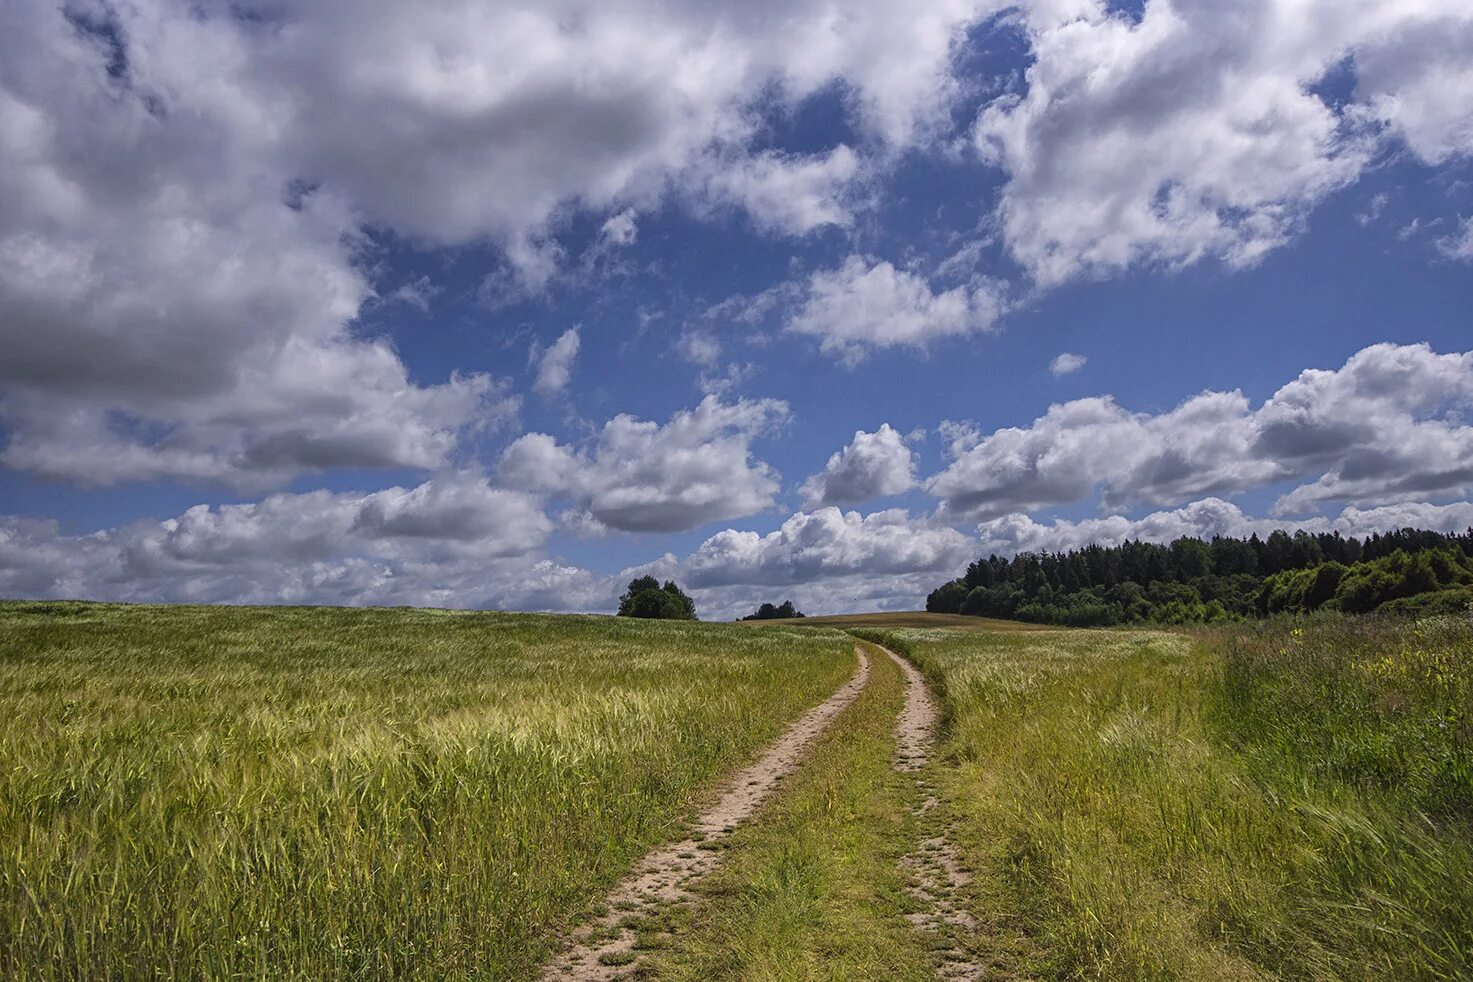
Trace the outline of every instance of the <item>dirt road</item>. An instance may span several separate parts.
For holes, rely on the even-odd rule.
[[[632,916],[656,914],[665,906],[695,902],[690,886],[721,864],[723,842],[737,825],[750,818],[770,796],[782,778],[794,770],[804,752],[820,736],[838,714],[856,699],[868,682],[870,663],[863,649],[855,647],[858,666],[854,676],[825,701],[802,716],[750,766],[737,773],[727,784],[713,807],[700,816],[689,837],[651,852],[605,897],[604,912],[575,932],[569,946],[546,967],[542,980],[576,980],[588,982],[626,978],[638,967],[634,930],[625,923]]]
[[[907,681],[907,699],[896,725],[895,769],[916,774],[919,799],[913,812],[923,832],[917,849],[902,859],[902,865],[911,878],[910,891],[922,909],[908,917],[917,929],[935,937],[931,949],[938,957],[937,978],[949,980],[982,979],[985,966],[973,958],[957,939],[958,932],[975,932],[976,922],[960,903],[960,893],[969,881],[947,827],[936,811],[939,800],[934,787],[924,770],[935,747],[940,710],[921,672],[911,662],[888,649],[881,648],[900,668]]]

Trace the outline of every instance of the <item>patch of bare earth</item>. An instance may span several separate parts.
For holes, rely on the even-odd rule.
[[[782,778],[795,769],[801,757],[841,711],[851,704],[867,684],[870,665],[866,654],[856,646],[858,665],[855,675],[823,703],[807,712],[767,749],[755,763],[739,772],[725,785],[713,807],[700,816],[686,839],[660,848],[646,855],[606,896],[602,913],[573,933],[570,943],[544,970],[542,980],[611,980],[631,977],[639,971],[641,953],[636,947],[636,926],[658,922],[660,914],[671,906],[693,904],[697,897],[690,887],[719,866],[725,842],[737,825],[751,818],[770,796]]]
[[[929,947],[937,961],[937,978],[949,980],[983,979],[989,967],[968,950],[959,935],[973,936],[977,931],[977,922],[962,904],[962,892],[971,879],[949,834],[950,828],[940,815],[938,794],[926,771],[935,743],[941,712],[920,671],[913,664],[893,652],[882,648],[904,673],[907,684],[907,701],[896,723],[896,770],[915,774],[918,802],[911,812],[917,819],[922,837],[917,848],[900,861],[910,879],[908,890],[921,909],[906,916],[915,928],[929,937]]]

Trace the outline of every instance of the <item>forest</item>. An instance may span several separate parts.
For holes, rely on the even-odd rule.
[[[1025,552],[1008,559],[994,555],[970,563],[964,575],[937,588],[927,598],[926,610],[1070,626],[1104,626],[1135,623],[1213,623],[1328,610],[1350,613],[1430,613],[1467,611],[1473,602],[1473,529],[1453,534],[1407,528],[1362,539],[1338,534],[1275,531],[1266,537],[1179,538],[1166,545],[1131,540],[1116,546],[1095,545],[1059,553]]]

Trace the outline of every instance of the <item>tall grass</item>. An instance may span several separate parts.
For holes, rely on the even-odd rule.
[[[66,604],[0,604],[0,973],[10,977],[109,977],[168,976],[517,978],[529,976],[554,934],[588,907],[635,856],[668,834],[703,786],[776,735],[786,722],[842,684],[854,668],[849,642],[808,632],[584,618],[397,610],[170,608]]]
[[[1468,683],[1473,664],[1467,625],[1341,625],[1226,630],[1196,638],[1174,633],[1061,631],[1007,635],[899,630],[893,639],[913,654],[945,691],[950,714],[945,750],[956,767],[941,786],[965,819],[957,835],[981,872],[976,886],[978,905],[1033,935],[1047,954],[1044,975],[1079,978],[1473,978],[1473,830],[1467,809]]]

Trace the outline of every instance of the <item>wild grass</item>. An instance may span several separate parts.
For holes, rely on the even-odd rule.
[[[0,973],[8,977],[529,977],[557,932],[584,913],[633,858],[669,835],[704,787],[774,737],[788,721],[829,694],[852,673],[852,644],[844,638],[784,630],[755,632],[719,625],[416,610],[267,609],[11,603],[0,605]]]
[[[1338,978],[1452,979],[1473,977],[1473,840],[1468,801],[1468,687],[1473,661],[1468,624],[1340,624],[1241,629],[1193,637],[1181,633],[1061,631],[1009,635],[910,630],[891,633],[945,691],[949,714],[945,752],[956,767],[940,783],[960,815],[963,852],[979,867],[975,905],[1032,936],[1046,954],[1043,975],[1065,978],[1155,979]]]
[[[909,813],[914,779],[892,771],[895,719],[904,701],[904,681],[897,667],[879,651],[871,651],[872,675],[866,691],[837,719],[773,803],[753,822],[735,833],[723,867],[701,888],[706,900],[680,922],[672,946],[653,961],[652,975],[669,980],[813,980],[868,979],[919,982],[933,978],[931,957],[902,917],[913,904],[905,893],[899,861],[916,839],[915,821]]]

